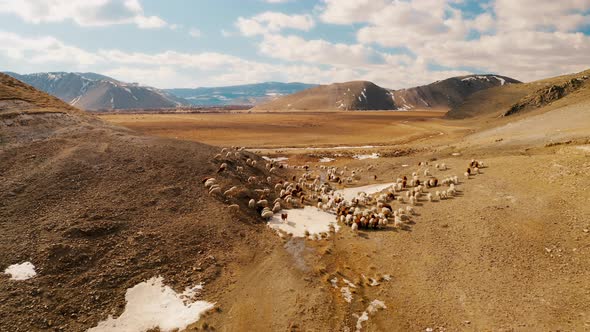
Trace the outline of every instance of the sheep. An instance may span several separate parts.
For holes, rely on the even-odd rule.
[[[234,211],[235,212],[239,210],[239,205],[237,204],[232,204],[228,206],[228,208],[230,211]]]
[[[282,186],[281,183],[277,183],[274,188],[275,188],[275,191],[280,191],[282,190]]]
[[[479,168],[478,167],[474,167],[473,171],[474,171],[475,174],[480,174]]]
[[[275,213],[279,212],[281,210],[281,206],[279,202],[276,202],[273,207],[272,211]]]
[[[227,148],[222,148],[221,153],[225,153],[229,150]]]
[[[226,163],[222,163],[219,168],[217,172],[217,173],[221,173],[222,172],[227,168],[227,164]]]
[[[221,189],[218,185],[217,187],[213,187],[209,192],[209,195],[212,195],[217,194],[217,195],[221,194]]]
[[[270,174],[271,172],[271,174],[276,172],[276,167],[271,167],[269,171]]]
[[[411,196],[409,200],[410,204],[412,205],[416,205],[416,201],[417,201],[415,197],[413,196]]]
[[[237,194],[238,192],[238,188],[235,186],[232,187],[224,192],[224,196],[233,196]]]
[[[356,223],[352,223],[351,228],[352,232],[355,232],[355,234],[358,230],[358,224]]]
[[[249,208],[253,208],[252,209],[256,208],[256,201],[254,199],[250,199],[248,203]]]
[[[273,217],[274,215],[274,213],[270,210],[264,210],[261,212],[261,216],[266,219],[268,220],[269,219]]]
[[[430,193],[428,193],[427,196],[428,201],[432,202],[433,200],[433,195]]]
[[[226,158],[231,158],[233,154],[231,152],[227,152],[226,154]]]
[[[266,178],[268,179],[266,179],[268,183],[272,183],[272,179],[269,175],[269,177]]]
[[[205,180],[204,184],[206,188],[208,188],[215,184],[216,183],[216,179],[214,178],[209,178]]]
[[[406,212],[413,215],[415,212],[414,208],[411,206],[406,206]]]
[[[243,167],[241,166],[237,166],[236,168],[237,172],[241,172],[239,173],[243,172]]]
[[[255,182],[256,182],[256,177],[254,176],[250,176],[247,181],[247,182],[251,184]]]
[[[256,204],[259,206],[266,207],[268,206],[268,201],[264,199],[263,200],[259,200]]]
[[[424,170],[424,176],[430,176],[430,172],[429,169],[425,169],[427,170]]]
[[[214,157],[215,160],[221,159],[222,157],[222,155],[220,154],[216,154]]]

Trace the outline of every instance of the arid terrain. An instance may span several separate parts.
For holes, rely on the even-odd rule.
[[[3,76],[0,86],[0,253],[0,269],[26,260],[36,264],[38,275],[30,280],[14,281],[0,273],[0,331],[85,331],[111,316],[118,317],[125,308],[125,290],[158,275],[177,292],[204,281],[200,298],[215,303],[215,308],[187,327],[187,331],[207,330],[230,331],[590,331],[590,153],[590,101],[585,72],[576,76],[494,88],[475,93],[445,117],[443,112],[247,112],[181,115],[159,114],[91,116]],[[421,200],[414,206],[415,214],[400,227],[392,223],[381,229],[353,231],[341,222],[339,231],[319,239],[277,235],[247,203],[257,189],[272,188],[269,200],[277,198],[272,184],[302,176],[305,164],[314,176],[326,177],[327,168],[336,167],[354,181],[329,184],[336,189],[395,182],[397,178],[427,171],[438,180],[458,175],[457,193],[451,199]],[[214,176],[223,188],[242,187],[239,195],[220,197],[209,195],[201,180]],[[545,89],[578,78],[584,82],[553,100]],[[472,158],[485,162],[479,175],[463,176]],[[238,158],[218,152],[232,146],[247,147]],[[268,170],[262,157],[281,158],[282,167]],[[499,117],[515,104],[526,105],[521,112]],[[391,201],[394,209],[409,205]],[[445,171],[433,166],[445,163]],[[254,167],[246,159],[258,161]]]

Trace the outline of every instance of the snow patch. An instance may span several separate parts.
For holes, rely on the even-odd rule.
[[[390,187],[396,183],[394,182],[390,183],[369,185],[360,187],[347,188],[335,191],[335,194],[342,196],[345,200],[350,201],[354,198],[360,193],[363,192],[369,195],[380,192]]]
[[[373,154],[355,155],[352,157],[359,160],[372,159],[377,159],[381,156],[380,155],[379,153],[371,153]]]
[[[318,162],[322,163],[326,163],[331,162],[335,160],[334,158],[325,157],[318,160],[320,161]]]
[[[349,287],[342,287],[341,290],[342,295],[344,299],[347,303],[351,303],[353,298],[352,294]]]
[[[368,321],[369,317],[377,312],[377,311],[382,310],[387,308],[384,302],[376,299],[372,301],[364,312],[359,316],[356,317],[358,317],[356,327],[356,331],[359,332],[362,330],[362,326],[363,322]]]
[[[11,275],[11,280],[16,280],[20,281],[25,280],[32,278],[37,274],[35,270],[35,266],[30,262],[24,262],[20,264],[15,264],[8,266],[3,273]]]
[[[265,160],[269,161],[278,162],[286,161],[290,158],[286,157],[277,157],[273,158],[265,156],[261,157]]]
[[[190,324],[198,321],[203,313],[213,308],[214,304],[206,301],[197,301],[191,302],[191,298],[195,295],[196,291],[202,289],[202,284],[188,289],[183,293],[178,295],[171,287],[163,285],[163,277],[154,277],[127,290],[125,297],[126,305],[124,312],[117,318],[110,317],[106,320],[98,323],[97,327],[91,328],[86,332],[119,332],[144,331],[158,328],[163,331],[183,330]]]
[[[328,233],[332,224],[337,232],[340,227],[337,223],[334,215],[321,210],[315,207],[306,206],[302,209],[283,210],[273,216],[268,223],[268,226],[274,229],[278,232],[282,232],[293,235],[295,237],[305,237],[306,230],[311,236],[325,232]],[[288,220],[284,223],[281,218],[281,213],[288,213]]]

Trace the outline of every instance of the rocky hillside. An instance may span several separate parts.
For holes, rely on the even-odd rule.
[[[576,95],[583,99],[590,97],[589,81],[590,70],[579,73],[548,78],[542,80],[520,84],[510,84],[479,91],[467,97],[463,103],[451,108],[446,117],[452,119],[460,119],[472,117],[487,117],[492,118],[519,114],[537,109],[551,109],[577,102]]]
[[[503,115],[507,116],[533,109],[539,108],[549,104],[562,98],[581,89],[586,89],[590,88],[590,71],[586,71],[574,77],[566,79],[560,82],[556,82],[554,83],[539,89],[529,94],[510,107]]]
[[[187,101],[162,90],[133,83],[125,83],[109,77],[93,73],[76,73],[57,72],[53,73],[39,73],[24,75],[13,73],[8,74],[36,88],[59,98],[69,104],[82,109],[89,110],[132,109],[139,108],[147,109],[166,108],[172,108],[183,105],[188,105]]]
[[[454,77],[432,83],[427,85],[393,91],[392,94],[398,110],[414,110],[435,109],[446,110],[458,106],[469,96],[476,92],[494,87],[518,83],[522,83],[509,77],[495,75],[467,75],[469,76]]]
[[[214,106],[237,105],[253,105],[265,102],[306,89],[317,86],[315,84],[295,83],[267,82],[263,83],[232,86],[214,87],[203,87],[192,89],[167,89],[166,91],[174,95],[187,100],[190,104],[198,106]]]
[[[390,91],[367,81],[351,81],[353,82],[338,83],[318,86],[310,89],[304,90],[294,94],[279,98],[270,102],[258,105],[253,109],[258,110],[388,110],[395,109],[395,105],[391,96]]]

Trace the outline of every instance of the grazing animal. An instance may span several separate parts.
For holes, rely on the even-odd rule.
[[[221,173],[222,172],[227,168],[227,164],[226,163],[222,163],[219,168],[217,172],[217,173]]]
[[[237,204],[232,204],[228,206],[228,209],[231,211],[238,211],[239,209],[239,205]]]
[[[250,199],[248,203],[249,208],[256,208],[256,201],[254,199]]]

